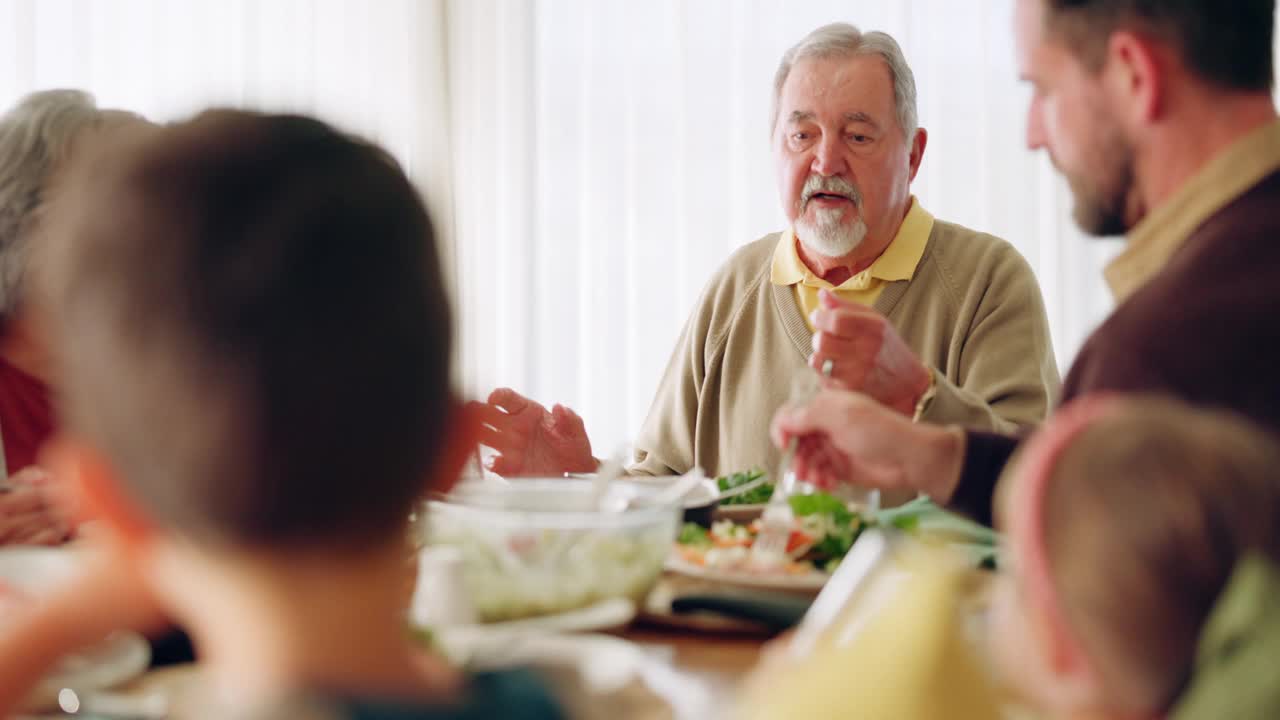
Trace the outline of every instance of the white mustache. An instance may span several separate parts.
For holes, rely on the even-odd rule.
[[[801,207],[807,206],[810,199],[817,194],[833,194],[845,196],[851,200],[860,211],[863,203],[863,198],[860,191],[856,185],[842,178],[834,176],[828,177],[813,174],[806,179],[801,195]]]

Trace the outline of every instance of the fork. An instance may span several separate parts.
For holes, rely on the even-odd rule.
[[[792,438],[783,454],[779,467],[780,479],[775,485],[774,491],[761,516],[761,528],[752,546],[751,558],[754,563],[765,566],[776,565],[786,558],[786,547],[794,521],[794,514],[790,506],[789,498],[794,488],[795,476],[790,466],[795,454],[798,442],[797,438]]]
[[[752,563],[766,567],[778,564],[787,558],[787,545],[794,523],[794,516],[789,499],[796,489],[798,482],[792,466],[798,446],[798,437],[792,437],[780,461],[775,489],[761,516],[761,528],[752,546]],[[792,402],[807,403],[822,385],[814,387],[793,386]],[[822,364],[822,376],[829,379],[834,363],[829,359]]]

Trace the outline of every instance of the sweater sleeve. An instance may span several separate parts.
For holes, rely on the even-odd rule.
[[[951,509],[958,511],[988,526],[992,525],[995,488],[1003,470],[1020,443],[1017,437],[986,432],[968,431],[966,435],[964,456],[959,483],[949,505]]]
[[[685,474],[693,467],[695,460],[695,443],[700,398],[706,376],[706,344],[714,312],[715,292],[710,285],[703,293],[680,335],[660,382],[650,409],[636,440],[634,462],[628,469],[629,474],[656,476]]]
[[[1042,295],[1029,264],[1010,247],[995,253],[984,281],[948,277],[944,269],[942,281],[963,298],[961,305],[969,309],[961,316],[971,318],[959,349],[958,362],[949,362],[951,374],[935,368],[936,395],[919,417],[922,421],[940,424],[954,424],[971,429],[1010,434],[1043,421],[1060,384]]]

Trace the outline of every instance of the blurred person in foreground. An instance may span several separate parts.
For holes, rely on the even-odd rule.
[[[46,90],[29,94],[0,118],[0,483],[8,489],[0,489],[0,544],[53,545],[70,539],[74,530],[45,469],[36,464],[38,450],[54,432],[56,422],[52,406],[52,362],[39,307],[28,291],[31,257],[43,240],[41,232],[47,210],[73,155],[83,154],[90,145],[123,128],[144,126],[146,121],[128,112],[98,109],[91,95],[77,90]]]
[[[448,388],[452,324],[429,220],[414,189],[387,153],[309,118],[216,111],[104,151],[72,176],[39,273],[64,383],[59,405],[65,423],[47,453],[52,470],[70,481],[100,524],[86,574],[0,629],[0,698],[11,704],[52,655],[111,627],[152,627],[165,616],[187,628],[199,652],[206,685],[200,705],[213,717],[554,718],[560,714],[536,679],[518,671],[465,675],[410,640],[405,622],[405,559],[408,516],[416,497],[452,484],[474,438]],[[22,664],[9,659],[11,648],[22,648]]]
[[[679,475],[697,466],[714,476],[753,468],[776,469],[781,454],[767,442],[770,416],[787,400],[793,375],[832,360],[831,384],[866,394],[905,422],[950,423],[1008,433],[1043,420],[1059,381],[1040,289],[1027,262],[1004,240],[932,217],[910,191],[923,159],[929,134],[918,124],[915,79],[898,43],[891,36],[839,23],[817,28],[784,54],[775,76],[770,142],[776,163],[779,196],[790,227],[750,243],[733,254],[708,282],[678,341],[637,441],[632,474]],[[573,411],[558,405],[549,410],[509,389],[498,389],[479,408],[483,418],[482,441],[497,451],[491,469],[500,474],[521,475],[592,471],[597,465],[583,422]]]
[[[1280,449],[1272,435],[1229,413],[1199,411],[1166,399],[1088,396],[1064,408],[1029,445],[1001,488],[997,511],[999,526],[1007,532],[1012,569],[1004,571],[994,594],[991,629],[997,659],[1017,690],[1048,717],[1103,720],[1140,718],[1261,720],[1280,717],[1280,683],[1275,682],[1275,659],[1280,652]]]
[[[1280,650],[1280,565],[1280,448],[1273,435],[1232,414],[1199,410],[1164,397],[1104,395],[1081,398],[1059,412],[1030,440],[1002,483],[997,511],[999,528],[1008,534],[999,574],[986,595],[941,552],[912,544],[899,548],[892,572],[864,578],[849,605],[811,646],[775,648],[747,690],[740,715],[746,718],[858,718],[862,720],[993,720],[998,717],[1128,720],[1141,718],[1262,720],[1280,717],[1280,684],[1274,683],[1274,658]],[[988,621],[973,625],[975,612]]]
[[[1076,222],[1095,236],[1127,232],[1127,248],[1105,271],[1119,305],[1085,343],[1064,381],[1064,400],[1095,391],[1165,392],[1197,405],[1232,409],[1276,432],[1280,427],[1280,239],[1280,126],[1272,96],[1274,0],[1172,0],[1158,3],[1135,0],[1017,0],[1015,15],[1018,66],[1034,90],[1028,114],[1027,143],[1033,149],[1045,148],[1074,191]],[[807,407],[778,412],[773,437],[781,447],[800,437],[797,471],[811,481],[922,491],[989,524],[994,481],[1020,441],[1016,436],[910,423],[862,395],[831,390],[821,394]]]

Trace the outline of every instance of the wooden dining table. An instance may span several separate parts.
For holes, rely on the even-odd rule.
[[[708,623],[683,625],[672,618],[643,613],[626,627],[603,631],[608,635],[633,643],[668,665],[682,676],[702,682],[723,695],[731,695],[756,664],[771,636],[767,633],[741,624],[725,623],[722,629],[708,629]],[[169,698],[169,716],[176,720],[200,715],[198,701],[202,669],[199,663],[184,663],[153,668],[137,679],[117,689],[118,693],[137,699],[159,694]],[[627,716],[660,718],[669,716],[654,697],[654,712],[632,713]],[[680,587],[681,578],[669,578],[665,581]],[[720,627],[713,621],[709,627]]]
[[[684,618],[656,612],[650,607],[625,627],[600,632],[627,641],[644,650],[646,655],[674,671],[677,676],[694,682],[720,701],[731,702],[751,680],[751,673],[770,652],[769,644],[774,638],[759,628],[730,623],[718,618]],[[118,691],[140,697],[159,692],[170,699],[171,711],[168,715],[176,720],[200,715],[191,698],[199,698],[200,667],[197,663],[153,669]],[[630,718],[658,720],[675,717],[672,705],[653,688],[644,689],[645,681],[635,675],[629,687],[616,696],[600,699],[588,706],[589,713],[574,712],[574,716],[619,720]],[[965,593],[972,612],[979,612],[988,604],[992,575],[986,572],[974,572]],[[667,576],[659,584],[659,589],[669,586],[677,591],[688,589],[687,578]]]
[[[672,652],[671,661],[676,669],[697,674],[714,676],[730,681],[740,680],[757,662],[768,637],[733,633],[710,633],[702,631],[661,628],[640,623],[618,633],[618,636],[640,645],[668,649]]]

